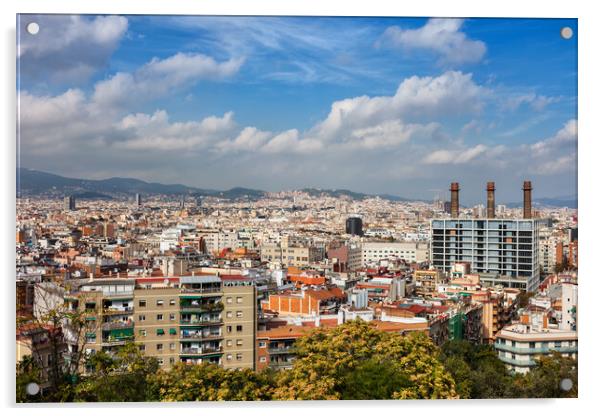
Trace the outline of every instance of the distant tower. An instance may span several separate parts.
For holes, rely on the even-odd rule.
[[[135,203],[137,207],[141,207],[142,206],[142,202],[141,195],[138,193],[136,193],[135,196]]]
[[[65,196],[63,200],[63,206],[65,211],[72,211],[76,210],[75,196]]]
[[[185,196],[182,196],[180,202],[180,209],[184,209],[185,203]]]
[[[203,199],[202,196],[198,196],[196,199],[196,205],[198,209],[202,208],[202,203]]]
[[[357,217],[351,217],[346,220],[346,233],[349,234],[353,235],[362,236],[363,235],[363,231],[362,227],[363,227],[361,218]]]

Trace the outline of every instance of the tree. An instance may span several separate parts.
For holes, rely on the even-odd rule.
[[[214,364],[205,363],[196,365],[190,365],[183,363],[177,363],[171,370],[161,371],[150,377],[151,389],[156,400],[163,401],[244,401],[271,400],[271,392],[274,386],[274,374],[271,370],[257,373],[250,369],[235,370],[223,369]]]
[[[296,341],[297,358],[291,370],[279,374],[273,398],[280,400],[332,400],[357,397],[376,399],[385,396],[389,399],[422,398],[456,398],[454,381],[436,357],[436,347],[424,333],[413,333],[406,336],[377,330],[373,325],[358,319],[330,329],[318,329]],[[384,371],[383,376],[391,376],[384,380],[375,376],[375,371]],[[359,388],[358,392],[349,391],[350,388]],[[370,389],[374,391],[373,395],[368,394]]]
[[[442,345],[439,359],[455,380],[457,391],[461,398],[502,398],[507,396],[508,387],[512,381],[505,367],[504,363],[500,361],[493,347],[489,345],[477,345],[464,340],[452,340]]]
[[[89,356],[86,363],[91,370],[91,374],[82,378],[75,388],[74,401],[95,402],[137,402],[158,400],[153,395],[150,386],[150,376],[155,374],[159,367],[157,360],[152,357],[145,357],[134,343],[128,343],[113,354],[101,351]]]
[[[524,375],[518,374],[516,375],[509,392],[510,397],[529,398],[574,398],[578,397],[578,370],[577,361],[571,358],[563,357],[559,352],[554,352],[549,356],[542,356],[537,361],[537,366]],[[570,380],[572,387],[567,391],[562,388],[561,384],[564,379]]]
[[[27,392],[27,386],[31,383],[42,384],[42,379],[41,370],[36,360],[30,355],[24,357],[16,366],[16,402],[19,403],[35,402],[40,401],[42,395],[30,396]]]

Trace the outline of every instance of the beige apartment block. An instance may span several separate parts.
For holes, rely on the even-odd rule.
[[[180,340],[180,289],[176,287],[157,287],[153,288],[135,288],[134,293],[134,315],[135,329],[134,334],[136,343],[145,355],[157,358],[161,368],[169,368],[178,361],[181,349]]]
[[[254,369],[256,360],[256,347],[255,343],[256,329],[257,302],[256,289],[252,280],[238,276],[221,277],[223,282],[224,326],[224,354],[222,362],[224,368],[249,368]]]

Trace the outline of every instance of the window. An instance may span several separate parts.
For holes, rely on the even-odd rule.
[[[169,317],[170,321],[174,321],[175,319],[175,315],[174,313],[170,313]]]
[[[265,348],[266,346],[266,342],[264,341],[260,341],[259,343],[259,347],[261,348]]]
[[[157,314],[157,321],[162,321],[163,319],[163,314]]]
[[[243,340],[241,339],[237,339],[236,343],[238,347],[239,346],[242,346],[243,344]]]
[[[243,316],[243,312],[241,311],[237,311],[236,314],[237,318],[242,318]]]
[[[175,359],[174,357],[170,357],[169,362],[169,363],[173,365],[174,363],[175,365]]]
[[[232,340],[227,340],[226,342],[226,346],[229,347],[233,346],[232,345]]]
[[[163,300],[157,300],[156,303],[157,306],[163,306],[164,302]]]
[[[159,329],[156,330],[156,335],[157,335],[161,336],[165,334],[164,329],[159,328]]]
[[[177,335],[177,331],[176,328],[170,328],[169,330],[169,334],[172,335]]]
[[[227,326],[226,329],[227,333],[231,333],[232,331],[232,326]]]
[[[226,303],[231,304],[233,301],[232,297],[227,297],[226,299]]]
[[[237,353],[236,355],[236,359],[237,361],[241,361],[242,359],[242,353]]]
[[[159,343],[156,345],[157,351],[162,351],[163,349],[163,344],[161,343]]]
[[[146,330],[139,330],[139,335],[143,337],[145,337],[147,335]]]
[[[164,360],[162,359],[158,359],[157,361],[160,366],[164,365]]]
[[[139,300],[139,307],[146,307],[146,300]]]
[[[236,327],[236,331],[239,332],[241,332],[243,329],[242,325],[237,325]]]
[[[139,346],[139,350],[142,352],[146,351],[145,350],[145,346],[144,344],[140,344]]]
[[[173,350],[171,351],[175,350],[176,346],[176,344],[174,343],[170,343],[170,350]]]
[[[260,362],[266,362],[267,361],[266,357],[260,357]]]
[[[236,303],[240,304],[241,303],[243,302],[243,298],[241,297],[237,297],[236,299]]]
[[[231,311],[229,311],[226,313],[226,317],[228,318],[232,318],[232,316],[233,316]]]
[[[175,299],[170,299],[170,305],[173,306],[177,303],[176,302]]]
[[[145,321],[145,315],[139,315],[139,321]]]
[[[226,359],[229,361],[233,360],[232,359],[232,354],[227,354]]]

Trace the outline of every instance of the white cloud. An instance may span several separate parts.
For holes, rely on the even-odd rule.
[[[543,111],[549,104],[554,103],[559,101],[559,97],[550,97],[533,93],[528,93],[526,94],[519,94],[513,95],[504,100],[501,105],[502,109],[506,110],[515,111],[524,104],[529,105],[533,110],[538,111]]]
[[[380,96],[374,97],[362,96],[334,102],[326,119],[314,128],[313,134],[326,140],[330,140],[350,134],[353,130],[377,126],[384,122],[401,119],[408,120],[422,118],[432,118],[449,115],[472,113],[478,113],[483,107],[482,99],[488,94],[488,90],[474,83],[472,75],[454,71],[448,71],[438,77],[420,77],[414,76],[406,79],[401,83],[394,96]]]
[[[427,50],[435,53],[440,56],[439,64],[454,64],[475,63],[481,61],[486,52],[486,46],[484,42],[470,39],[460,30],[464,22],[463,19],[432,18],[423,26],[417,29],[402,29],[397,26],[388,27],[383,36],[383,42],[408,50]]]
[[[482,144],[469,148],[453,150],[437,150],[429,154],[424,160],[425,163],[430,164],[462,164],[470,162],[487,151],[488,147]]]
[[[576,150],[577,138],[577,119],[571,119],[565,123],[563,127],[553,136],[535,143],[530,146],[530,150],[536,155],[545,155],[557,151],[565,151]]]
[[[220,63],[208,56],[200,54],[191,54],[177,53],[177,54],[162,60],[155,58],[132,73],[119,72],[108,79],[98,82],[95,87],[92,99],[97,105],[103,108],[121,107],[133,101],[138,102],[159,97],[171,93],[173,89],[192,85],[202,79],[221,79],[229,77],[235,74],[244,62],[244,58],[234,58]]]
[[[85,81],[98,70],[104,67],[126,32],[128,25],[128,20],[121,16],[99,16],[92,18],[79,15],[24,15],[20,17],[18,57],[20,61],[20,75],[27,79],[40,80],[49,80],[53,82],[74,84]],[[28,34],[26,30],[28,22],[35,22],[39,24],[40,30],[36,36]]]

